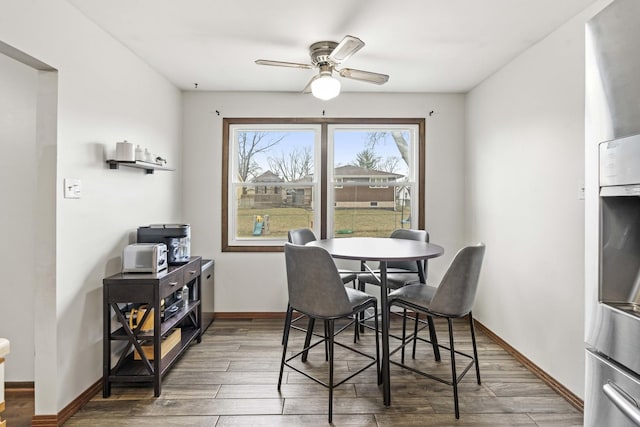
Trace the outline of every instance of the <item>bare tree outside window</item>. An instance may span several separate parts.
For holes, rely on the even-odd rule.
[[[271,171],[275,173],[286,181],[289,182],[293,182],[310,175],[313,173],[313,159],[311,149],[310,147],[304,147],[301,150],[297,148],[287,153],[281,152],[278,157],[269,157],[267,160]]]
[[[378,165],[379,170],[387,172],[395,173],[398,170],[399,166],[399,158],[394,156],[389,156],[391,157],[388,157]]]
[[[284,139],[286,135],[276,137],[274,133],[270,132],[238,132],[238,172],[240,180],[246,183],[249,178],[254,178],[260,173],[261,169],[260,165],[255,160],[255,156],[260,153],[267,151],[276,145]],[[271,140],[266,138],[271,136]]]

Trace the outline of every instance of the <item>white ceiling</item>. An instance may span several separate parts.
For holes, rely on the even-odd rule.
[[[590,5],[594,0],[327,0],[319,1],[279,0],[67,0],[88,17],[181,89],[192,90],[197,82],[199,90],[234,91],[300,91],[318,71],[255,65],[255,58],[310,63],[308,48],[313,42],[327,40],[339,42],[346,33],[358,37],[367,44],[344,63],[345,67],[390,74],[389,82],[381,86],[341,78],[343,91],[386,92],[466,92],[529,47]]]

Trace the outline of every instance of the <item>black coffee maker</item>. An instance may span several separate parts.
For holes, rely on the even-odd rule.
[[[139,227],[137,231],[137,243],[165,243],[168,250],[168,265],[177,265],[187,263],[190,258],[190,226],[187,224],[151,224],[153,225]]]

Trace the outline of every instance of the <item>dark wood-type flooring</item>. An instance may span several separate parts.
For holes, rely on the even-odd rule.
[[[325,388],[290,370],[285,370],[282,389],[278,393],[277,386],[281,350],[282,320],[216,320],[203,336],[202,343],[193,345],[165,377],[161,396],[154,399],[152,387],[113,386],[111,397],[104,399],[100,393],[66,422],[64,426],[217,426],[327,426],[328,393]],[[392,406],[383,406],[381,388],[377,384],[375,370],[367,370],[335,390],[333,425],[349,426],[583,426],[583,417],[581,413],[482,333],[477,332],[482,385],[476,385],[473,368],[465,377],[460,387],[460,419],[456,420],[453,413],[453,395],[451,387],[420,376],[396,366],[391,367]],[[426,344],[420,344],[415,364],[446,376],[449,371],[449,359],[445,351],[442,362],[434,362],[431,348]],[[336,349],[336,378],[355,369],[362,363],[361,357]],[[318,345],[310,354],[306,366],[322,376],[326,371],[324,348]],[[470,339],[466,320],[456,323],[458,348],[470,351]],[[367,351],[373,350],[374,334],[367,330],[357,346]],[[301,348],[303,334],[298,331],[292,335],[290,350]],[[438,336],[443,342],[447,342],[446,323],[437,321]],[[22,424],[11,422],[12,400],[7,400],[8,427],[17,427]],[[341,335],[341,341],[352,342],[353,332],[351,328]],[[397,330],[401,322],[393,321],[392,328]]]
[[[5,389],[5,412],[1,413],[0,415],[7,423],[7,427],[26,427],[31,425],[31,421],[35,410],[34,407],[34,398],[33,389],[21,389],[11,388],[9,389]]]

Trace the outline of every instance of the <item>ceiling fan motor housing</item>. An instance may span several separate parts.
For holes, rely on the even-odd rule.
[[[312,63],[314,66],[318,66],[326,64],[336,65],[331,62],[329,58],[330,55],[338,44],[338,43],[330,41],[320,41],[312,44],[309,49]]]

